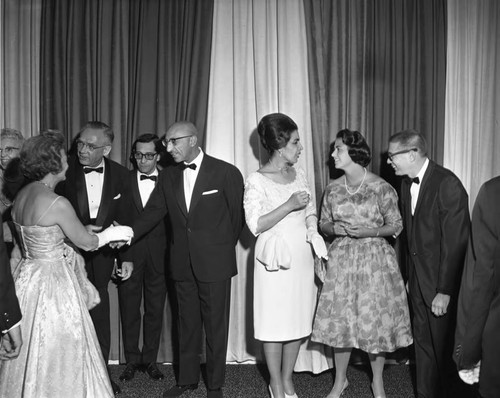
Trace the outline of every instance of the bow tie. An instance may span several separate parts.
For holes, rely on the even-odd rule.
[[[103,167],[99,167],[95,168],[85,167],[83,170],[85,174],[91,173],[92,172],[103,173]]]
[[[182,170],[186,170],[184,169],[189,168],[193,170],[196,170],[196,164],[192,163],[191,164],[181,163],[180,166]]]
[[[410,184],[415,183],[415,184],[419,184],[420,183],[420,179],[418,177],[412,178],[408,177],[407,179]]]
[[[155,182],[157,181],[157,176],[155,175],[149,175],[141,174],[140,177],[141,182],[143,180],[144,180],[148,179]]]

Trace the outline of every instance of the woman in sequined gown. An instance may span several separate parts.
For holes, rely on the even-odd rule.
[[[319,270],[323,284],[313,327],[312,340],[334,347],[336,375],[334,385],[327,398],[338,398],[348,385],[346,372],[352,348],[358,348],[368,353],[373,374],[372,391],[376,398],[385,397],[382,376],[386,352],[392,352],[399,348],[409,346],[412,342],[407,296],[394,250],[384,237],[398,236],[402,229],[402,220],[398,209],[396,192],[388,183],[378,176],[366,170],[371,158],[370,150],[363,136],[357,131],[343,130],[337,134],[333,155],[336,168],[343,170],[345,174],[328,185],[324,193],[319,224],[323,234],[335,237],[328,250],[328,260],[326,269]]]
[[[258,237],[255,248],[254,275],[254,337],[263,342],[264,352],[270,375],[270,395],[275,398],[296,397],[292,379],[292,374],[301,343],[311,333],[313,315],[316,299],[316,287],[314,283],[314,263],[312,242],[317,243],[316,249],[326,257],[326,246],[317,231],[316,207],[311,199],[311,194],[304,170],[294,167],[303,148],[300,142],[296,124],[288,116],[281,114],[271,114],[262,118],[258,126],[258,131],[263,146],[270,154],[270,160],[256,172],[249,175],[245,185],[244,205],[247,224],[252,233]]]
[[[0,363],[0,397],[16,398],[21,397],[45,398],[64,397],[114,397],[107,371],[88,310],[100,302],[97,291],[86,278],[83,258],[64,242],[67,237],[81,249],[92,250],[105,243],[110,237],[106,230],[97,235],[89,234],[80,222],[69,202],[52,191],[55,185],[64,178],[68,166],[62,136],[54,132],[27,139],[21,153],[21,167],[24,174],[35,182],[29,184],[18,193],[13,206],[13,218],[19,237],[19,243],[23,257],[14,275],[16,291],[22,312],[21,329],[24,343],[17,359]],[[127,239],[131,232],[121,227],[114,232],[114,239]]]

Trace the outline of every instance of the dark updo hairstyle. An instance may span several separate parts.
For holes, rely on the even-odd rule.
[[[266,150],[270,154],[286,146],[292,133],[298,130],[296,123],[287,115],[280,113],[274,113],[264,116],[260,121],[257,128],[261,143]]]
[[[353,162],[365,167],[370,163],[371,159],[371,152],[369,147],[365,139],[361,133],[357,131],[353,131],[345,129],[338,132],[336,138],[341,139],[344,144],[349,148],[348,153]]]
[[[24,143],[20,155],[20,166],[22,174],[29,180],[38,181],[44,178],[47,174],[51,173],[56,174],[62,171],[63,168],[61,160],[61,150],[65,150],[65,143],[63,135],[59,132],[54,130],[40,132],[40,135],[29,138]]]

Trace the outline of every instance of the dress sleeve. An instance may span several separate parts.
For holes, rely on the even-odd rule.
[[[378,197],[379,205],[380,210],[384,220],[384,225],[390,225],[396,228],[395,236],[398,236],[401,232],[403,228],[401,213],[400,213],[398,205],[398,197],[396,192],[392,186],[388,183],[384,182],[381,186]]]
[[[312,193],[310,187],[305,171],[301,168],[297,168],[297,173],[298,177],[300,180],[304,190],[310,195],[310,199],[309,202],[306,207],[306,218],[312,215],[317,216],[317,213],[315,201]]]
[[[250,231],[256,236],[258,235],[257,230],[257,226],[259,218],[266,213],[266,193],[263,185],[257,173],[251,173],[248,177],[245,183],[244,192],[244,199],[243,204],[245,212],[245,217],[246,223]]]

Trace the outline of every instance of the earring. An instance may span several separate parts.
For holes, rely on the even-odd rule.
[[[279,156],[282,157],[282,151],[280,150],[278,150]]]

